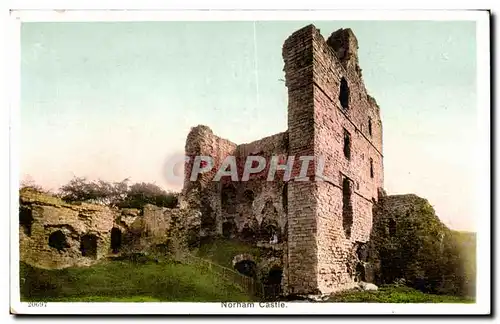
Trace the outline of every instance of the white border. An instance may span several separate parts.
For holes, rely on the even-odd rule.
[[[11,223],[10,230],[12,246],[11,251],[11,311],[20,314],[333,314],[481,314],[486,314],[490,312],[490,213],[490,196],[483,192],[478,195],[483,212],[478,217],[478,278],[477,285],[478,291],[476,304],[388,304],[286,303],[287,308],[259,308],[257,303],[254,309],[234,308],[222,308],[220,303],[49,303],[47,308],[29,308],[27,303],[19,303],[19,264],[17,212],[18,208],[18,156],[17,143],[19,127],[20,56],[19,50],[20,22],[45,21],[109,21],[194,20],[299,20],[307,21],[320,20],[468,20],[477,22],[477,80],[479,119],[481,138],[478,156],[483,168],[480,177],[481,183],[485,188],[489,188],[489,106],[489,21],[488,12],[472,11],[365,11],[191,11],[68,11],[62,13],[51,10],[38,11],[14,11],[8,23],[8,57],[9,77],[8,81],[11,104],[11,131],[12,139],[10,184],[11,194]],[[57,7],[50,3],[49,8]],[[59,8],[68,7],[66,3]]]

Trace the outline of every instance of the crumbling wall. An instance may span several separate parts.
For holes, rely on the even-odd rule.
[[[259,173],[251,174],[248,181],[233,183],[229,184],[228,178],[224,179],[222,186],[234,186],[236,190],[236,198],[233,203],[235,207],[234,214],[227,213],[223,213],[223,217],[224,221],[234,221],[240,237],[244,236],[248,238],[246,234],[242,233],[244,230],[254,232],[254,242],[265,241],[271,241],[273,231],[278,236],[278,240],[282,241],[285,235],[286,221],[286,208],[283,203],[283,192],[284,188],[283,171],[277,171],[272,181],[267,181],[270,167],[271,157],[276,156],[280,158],[280,164],[285,163],[288,156],[288,135],[286,132],[277,134],[249,143],[238,145],[236,150],[238,173],[240,180],[243,175],[245,163],[248,156],[260,156],[266,158],[266,167]]]
[[[20,259],[30,265],[42,268],[62,268],[72,266],[80,266],[89,265],[108,254],[110,249],[110,235],[117,213],[106,207],[89,204],[73,205],[67,204],[53,197],[33,192],[24,192],[20,197],[20,218],[25,214],[30,214],[32,218],[29,232],[25,221],[20,223]]]
[[[193,127],[187,137],[185,149],[186,154],[190,159],[185,165],[185,170],[184,185],[182,194],[183,204],[192,208],[200,211],[200,237],[222,234],[221,205],[221,184],[212,180],[224,159],[229,155],[234,155],[236,144],[221,138],[213,134],[212,130],[206,126],[201,125]],[[191,181],[191,175],[196,156],[208,156],[212,158],[214,162],[214,166],[211,171],[199,175],[195,181]]]
[[[51,269],[90,265],[103,258],[121,253],[144,252],[155,246],[164,244],[171,249],[182,249],[199,236],[200,218],[199,211],[188,208],[178,208],[170,209],[151,205],[147,205],[140,209],[113,209],[103,206],[85,203],[77,204],[68,204],[55,197],[37,192],[24,190],[20,192],[19,234],[20,238],[20,260],[36,267]]]

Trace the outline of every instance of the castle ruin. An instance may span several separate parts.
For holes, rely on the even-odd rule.
[[[206,126],[195,126],[188,135],[185,151],[187,156],[211,156],[216,166],[213,171],[202,174],[193,182],[190,178],[195,159],[191,158],[185,169],[184,197],[201,212],[201,236],[220,235],[239,238],[262,246],[273,243],[281,251],[282,279],[281,284],[287,294],[326,293],[352,288],[355,284],[357,263],[356,250],[369,240],[372,223],[372,207],[378,200],[383,184],[382,126],[379,107],[374,99],[368,94],[363,82],[357,54],[358,46],[356,37],[350,29],[341,29],[334,32],[326,41],[315,26],[309,25],[293,33],[284,43],[282,52],[288,97],[288,131],[246,144],[239,145],[217,136]],[[318,181],[303,181],[298,177],[300,164],[295,164],[290,181],[267,181],[267,172],[252,174],[248,182],[232,181],[228,176],[219,181],[212,181],[215,173],[227,156],[235,156],[240,175],[247,157],[252,155],[265,157],[280,156],[284,162],[289,156],[307,156],[322,157],[325,163],[321,178],[317,178],[314,164],[309,165],[307,176]]]
[[[88,265],[118,249],[128,234],[146,241],[170,234],[172,228],[183,222],[183,233],[195,233],[199,238],[222,237],[242,240],[273,252],[259,266],[262,272],[272,275],[284,294],[326,294],[354,287],[359,271],[359,250],[369,240],[373,219],[373,208],[383,191],[382,125],[378,105],[365,88],[358,60],[356,37],[350,29],[341,29],[334,32],[326,41],[315,26],[309,25],[295,32],[285,41],[282,51],[288,98],[288,130],[250,143],[239,145],[217,136],[206,126],[193,127],[187,137],[185,149],[187,156],[211,156],[215,163],[213,170],[199,175],[195,182],[189,179],[196,159],[190,159],[185,168],[185,179],[180,208],[172,209],[149,207],[142,210],[116,210],[84,204],[79,206],[44,200],[37,196],[22,196],[20,210],[20,259],[37,266],[48,268]],[[249,181],[232,181],[230,177],[223,177],[221,181],[212,181],[216,171],[227,156],[236,156],[239,175],[248,156],[281,157],[284,162],[289,157],[311,156],[324,159],[324,168],[320,177],[314,164],[310,164],[306,174],[313,182],[298,178],[301,164],[295,163],[291,179],[285,182],[282,171],[278,171],[274,181],[267,181],[267,170],[251,175]],[[235,264],[252,256],[244,256],[236,260]]]

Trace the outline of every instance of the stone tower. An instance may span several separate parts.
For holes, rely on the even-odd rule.
[[[357,260],[356,251],[359,246],[368,241],[372,225],[372,207],[378,198],[378,189],[383,187],[382,127],[379,108],[374,99],[367,94],[358,62],[356,37],[350,29],[341,29],[333,33],[326,42],[316,27],[309,25],[295,32],[284,42],[283,49],[284,68],[288,93],[288,120],[289,154],[296,156],[312,156],[324,159],[324,169],[320,178],[313,164],[307,174],[317,181],[290,181],[288,185],[288,237],[287,268],[284,274],[286,290],[291,294],[316,293],[327,293],[350,288],[354,285]]]

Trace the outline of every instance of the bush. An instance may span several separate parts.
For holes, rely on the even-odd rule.
[[[475,239],[469,235],[450,230],[439,220],[430,204],[425,200],[416,196],[410,202],[409,208],[403,208],[399,201],[395,203],[382,201],[377,211],[370,241],[371,249],[370,261],[375,264],[379,264],[379,271],[376,282],[378,285],[391,284],[403,278],[407,285],[426,293],[468,296],[473,296],[475,288]],[[396,230],[391,233],[388,224],[397,224]]]

